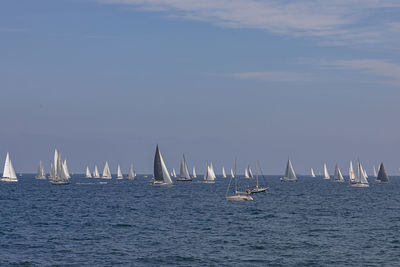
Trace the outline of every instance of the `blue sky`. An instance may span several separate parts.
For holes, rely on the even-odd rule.
[[[108,159],[114,173],[118,162],[126,171],[132,161],[138,172],[151,172],[155,148],[158,143],[169,168],[178,167],[180,157],[184,152],[190,165],[195,165],[201,173],[205,160],[212,160],[217,167],[231,167],[236,155],[241,169],[255,158],[259,160],[265,173],[282,173],[289,154],[298,173],[308,173],[310,167],[320,170],[326,161],[331,172],[337,162],[346,174],[349,160],[361,159],[368,171],[380,161],[384,161],[390,173],[398,172],[399,166],[400,62],[399,46],[400,32],[400,1],[355,0],[319,1],[266,1],[118,0],[44,0],[28,1],[2,0],[0,4],[0,80],[1,102],[0,161],[8,150],[17,171],[34,171],[40,159],[49,165],[55,147],[59,148],[73,172],[83,171],[85,166],[102,165]]]

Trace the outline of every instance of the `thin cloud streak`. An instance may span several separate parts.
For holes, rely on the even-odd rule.
[[[140,10],[163,12],[168,13],[168,17],[179,17],[185,19],[205,21],[222,27],[239,28],[251,28],[265,30],[269,32],[296,37],[307,37],[316,38],[321,44],[330,45],[354,45],[385,44],[385,46],[394,46],[400,38],[400,17],[394,16],[390,17],[384,12],[389,10],[393,14],[400,13],[400,1],[389,0],[385,1],[371,0],[338,0],[334,1],[316,0],[283,1],[271,0],[262,1],[252,0],[204,0],[200,1],[194,0],[96,0],[102,3],[128,5]],[[377,20],[379,14],[386,14]],[[369,23],[372,18],[375,23]]]
[[[270,72],[253,72],[231,73],[226,76],[241,79],[248,79],[265,81],[278,82],[308,82],[312,80],[312,79],[311,75],[304,73],[291,72],[283,71],[274,71]]]

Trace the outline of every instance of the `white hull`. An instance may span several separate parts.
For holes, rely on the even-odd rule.
[[[2,177],[1,179],[0,177],[0,181],[7,182],[18,182],[18,180],[13,178],[6,177]]]
[[[190,178],[177,178],[176,181],[192,181],[192,179]]]
[[[251,201],[254,199],[249,195],[235,194],[237,195],[230,196],[226,196],[226,199],[229,201]]]
[[[353,183],[355,184],[350,184],[350,186],[355,187],[369,187],[369,184]]]
[[[68,181],[50,181],[51,184],[56,185],[66,185],[71,183]]]
[[[174,184],[162,182],[157,181],[153,181],[148,185],[155,186],[171,186]]]
[[[284,177],[280,178],[280,181],[295,182],[297,182],[297,179],[292,179],[287,177]]]
[[[124,178],[122,177],[117,177],[116,179],[118,180],[122,180]]]
[[[46,177],[35,177],[35,179],[44,180],[46,180]]]
[[[202,181],[197,181],[200,183],[204,183],[213,184],[216,182],[212,180],[204,180]]]
[[[264,192],[269,188],[267,187],[263,188],[261,187],[256,187],[254,188],[245,190],[248,191],[246,192],[251,194]]]
[[[103,179],[112,179],[112,177],[100,177]]]
[[[333,182],[344,182],[344,180],[333,180]]]

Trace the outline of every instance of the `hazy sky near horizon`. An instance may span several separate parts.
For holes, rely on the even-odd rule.
[[[86,165],[102,167],[107,159],[114,174],[118,162],[126,173],[132,161],[139,173],[152,173],[155,146],[158,142],[168,168],[179,169],[179,159],[184,152],[190,166],[195,165],[199,174],[203,172],[205,161],[213,161],[218,173],[221,167],[231,168],[237,155],[240,171],[257,157],[265,173],[276,174],[283,173],[288,155],[298,173],[309,173],[310,166],[319,171],[325,161],[332,173],[336,162],[346,174],[349,160],[361,159],[369,172],[380,160],[384,162],[390,174],[399,172],[400,162],[399,116],[400,110],[400,1],[354,0],[323,1],[319,0],[282,1],[276,0],[203,0],[1,0],[0,5],[0,90],[1,94],[0,117],[0,162],[4,162],[6,151],[10,152],[16,171],[36,171],[39,160],[43,160],[48,171],[54,148],[60,149],[72,172],[83,172]]]

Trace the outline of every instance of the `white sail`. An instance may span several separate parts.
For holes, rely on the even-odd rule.
[[[53,184],[68,184],[69,182],[69,178],[66,172],[65,166],[62,160],[61,153],[57,150],[55,150],[54,157],[53,166],[52,171],[54,172],[51,178],[51,181],[49,181]]]
[[[42,162],[41,160],[39,163],[38,172],[37,170],[37,175],[34,177],[37,179],[46,179],[46,174],[43,167]]]
[[[356,173],[354,182],[350,185],[352,186],[357,187],[368,187],[369,185],[364,173],[364,171],[362,165],[360,161],[358,161],[357,167],[357,171]]]
[[[68,179],[71,178],[67,165],[67,161],[65,160],[64,159],[63,165],[64,171]]]
[[[279,180],[284,181],[297,181],[297,177],[296,177],[294,169],[291,162],[289,158],[288,159],[287,164],[284,177],[283,177]]]
[[[172,177],[176,178],[177,176],[175,169],[173,167],[172,172]]]
[[[2,181],[15,182],[19,181],[18,180],[14,169],[8,152],[7,153],[4,168],[2,177]]]
[[[248,166],[248,172],[249,178],[253,178],[253,175],[252,170],[249,164]]]
[[[131,164],[130,167],[128,174],[128,177],[126,178],[130,179],[134,179],[136,177],[136,173],[135,173],[133,164]]]
[[[208,182],[212,182],[215,181],[216,176],[215,175],[213,168],[212,163],[208,164],[209,163],[206,163],[206,167],[204,175],[204,180]]]
[[[108,161],[106,161],[103,171],[102,178],[105,179],[110,179],[112,178],[111,175],[110,169],[108,163]]]
[[[55,170],[53,162],[51,162],[50,167],[50,176],[49,177],[50,179],[55,177]]]
[[[338,166],[338,164],[336,164],[335,171],[334,175],[333,180],[337,182],[343,182],[344,180],[343,176]]]
[[[327,168],[326,164],[324,164],[323,169],[324,173],[324,177],[322,178],[326,179],[330,179],[330,176],[328,171]]]
[[[377,172],[375,166],[373,166],[373,174],[376,179],[377,176]]]
[[[100,178],[100,176],[97,165],[95,165],[94,173],[93,174],[93,178]]]
[[[244,174],[244,178],[250,178],[249,171],[248,173],[248,168],[246,168]]]
[[[231,167],[230,171],[231,175],[231,178],[234,178],[235,176],[233,171]]]
[[[120,166],[118,163],[117,172],[117,177],[115,178],[119,179],[123,179],[123,177]]]
[[[315,173],[312,167],[311,170],[311,177],[314,178],[316,177]]]
[[[194,166],[193,168],[192,177],[194,178],[198,178],[197,177],[196,171]]]
[[[222,178],[227,178],[227,177],[224,167],[222,167]]]
[[[152,185],[168,185],[172,184],[172,181],[167,168],[164,161],[161,153],[157,144],[154,162],[154,166],[153,181]]]
[[[86,172],[86,176],[84,177],[88,178],[92,178],[92,176],[88,166],[87,165]]]
[[[355,181],[355,175],[353,167],[352,161],[350,161],[349,174],[350,183],[354,183]]]
[[[179,179],[182,180],[191,180],[191,179],[186,162],[185,156],[183,155],[181,160],[180,169]]]
[[[211,180],[215,180],[216,179],[216,175],[214,170],[212,162],[211,161],[209,166],[210,170],[210,177],[213,179]]]

